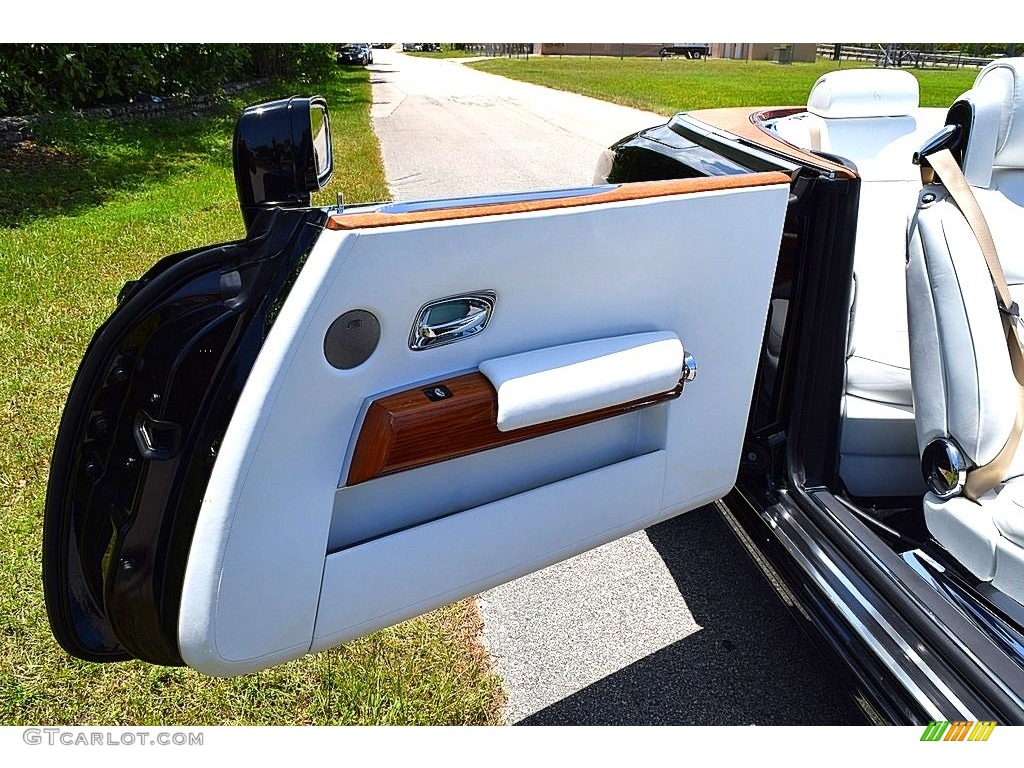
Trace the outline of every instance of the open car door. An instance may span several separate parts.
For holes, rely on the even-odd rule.
[[[247,241],[167,258],[127,294],[89,349],[69,398],[55,453],[47,504],[44,564],[48,608],[55,636],[70,653],[97,661],[136,657],[224,676],[251,672],[339,644],[533,571],[723,496],[735,482],[789,192],[788,176],[765,173],[426,204],[400,204],[339,214],[278,210],[252,220]]]

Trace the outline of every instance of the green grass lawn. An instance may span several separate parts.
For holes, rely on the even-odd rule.
[[[344,70],[321,84],[281,83],[231,99],[218,113],[187,119],[123,123],[68,117],[40,129],[34,143],[0,155],[0,337],[4,338],[0,386],[0,724],[470,724],[498,722],[503,692],[478,641],[481,621],[471,600],[338,648],[257,674],[229,680],[206,678],[189,670],[132,663],[101,665],[70,659],[51,638],[43,604],[40,571],[42,512],[52,444],[67,390],[92,332],[114,308],[117,290],[167,253],[243,236],[231,170],[230,144],[234,120],[244,103],[292,93],[321,93],[330,102],[336,178],[318,200],[323,205],[340,189],[351,203],[389,197],[376,141],[369,125],[370,90],[366,70]]]
[[[716,59],[703,60],[596,57],[534,57],[527,59],[492,59],[467,65],[495,74],[603,99],[669,116],[680,111],[727,106],[773,106],[806,104],[808,93],[818,77],[828,71],[856,66],[850,62],[834,62],[830,60],[781,66],[767,62],[745,62]],[[911,70],[920,82],[922,106],[949,106],[955,98],[970,87],[978,72],[973,69],[954,70]]]

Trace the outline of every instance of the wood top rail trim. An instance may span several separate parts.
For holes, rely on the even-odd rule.
[[[790,177],[780,172],[764,172],[750,174],[644,182],[626,183],[604,192],[584,195],[574,195],[562,198],[527,200],[509,203],[494,203],[452,208],[442,208],[402,213],[355,213],[348,215],[334,215],[328,221],[327,228],[334,230],[350,230],[425,223],[577,207],[694,193],[749,188],[790,183]]]
[[[851,179],[859,178],[857,174],[851,169],[789,143],[764,128],[762,123],[767,120],[778,118],[806,111],[806,107],[761,107],[753,109],[749,107],[735,107],[698,110],[685,113],[691,118],[745,139],[770,151],[784,156],[802,164],[808,164],[834,172],[837,177]]]

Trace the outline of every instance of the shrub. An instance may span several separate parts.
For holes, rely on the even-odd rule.
[[[322,76],[335,63],[331,44],[166,44],[0,44],[0,115],[78,108],[127,101],[141,93],[168,95],[212,92],[227,82],[269,76]]]

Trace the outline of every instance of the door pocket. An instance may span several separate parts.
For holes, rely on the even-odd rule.
[[[662,507],[666,452],[659,450],[430,522],[327,555],[311,651],[325,649],[495,586],[643,528],[657,520]],[[623,509],[631,510],[625,519]]]

